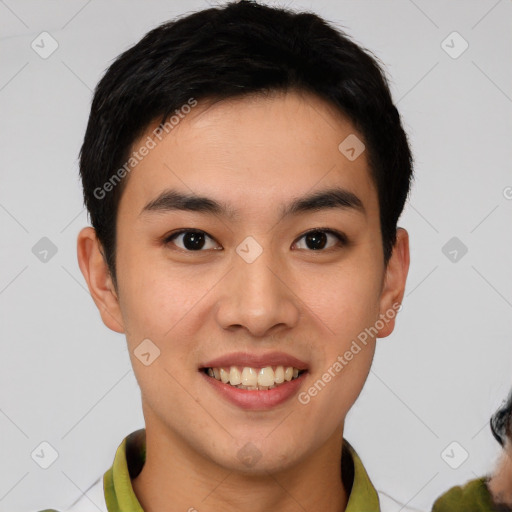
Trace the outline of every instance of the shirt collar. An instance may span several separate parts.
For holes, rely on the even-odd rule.
[[[145,429],[140,429],[128,435],[118,447],[112,467],[104,474],[103,483],[108,512],[121,512],[127,510],[131,512],[144,512],[133,490],[131,479],[136,477],[142,469],[146,456]],[[359,457],[354,449],[347,441],[343,439],[342,468],[343,482],[345,487],[350,494],[345,512],[380,512],[378,495]]]

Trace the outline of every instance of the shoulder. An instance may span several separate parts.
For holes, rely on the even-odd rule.
[[[466,510],[470,507],[476,512],[490,512],[494,510],[491,497],[486,484],[488,478],[482,477],[477,479],[472,480],[461,486],[456,486],[450,489],[438,498],[433,505],[432,512],[443,512],[447,511],[454,512]]]

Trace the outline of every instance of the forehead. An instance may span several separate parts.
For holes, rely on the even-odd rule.
[[[287,197],[301,197],[318,189],[341,187],[361,199],[368,213],[378,212],[376,191],[371,177],[363,139],[349,120],[328,103],[309,93],[289,92],[264,95],[254,95],[214,102],[201,102],[176,119],[169,133],[161,132],[160,139],[154,135],[159,123],[153,123],[142,137],[132,145],[132,151],[138,151],[150,137],[156,143],[135,166],[129,174],[120,207],[124,204],[139,212],[166,189],[172,189],[192,195],[215,198],[230,207],[231,215],[239,218],[242,213],[268,211],[275,205],[277,212],[282,213]]]

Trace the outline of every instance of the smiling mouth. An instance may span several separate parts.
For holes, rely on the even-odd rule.
[[[269,390],[273,389],[296,379],[308,371],[289,366],[269,366],[261,368],[230,366],[231,367],[209,368],[202,368],[201,371],[209,376],[223,383],[239,389],[254,391]]]

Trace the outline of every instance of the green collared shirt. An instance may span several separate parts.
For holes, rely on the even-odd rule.
[[[146,448],[145,429],[140,429],[128,435],[121,443],[117,449],[112,467],[103,475],[103,488],[105,501],[108,512],[144,512],[134,492],[131,480],[139,474],[145,462],[146,456]],[[341,461],[343,484],[349,495],[348,503],[345,512],[381,512],[378,495],[357,453],[347,441],[343,439],[343,448]],[[75,505],[71,507],[70,512],[83,509]],[[48,510],[43,512],[57,512]]]
[[[487,486],[488,481],[488,477],[482,477],[477,479],[472,480],[461,486],[456,486],[450,489],[437,499],[432,508],[432,512],[463,512],[467,511],[476,512],[493,512],[508,511],[512,508],[494,504],[491,495]]]

